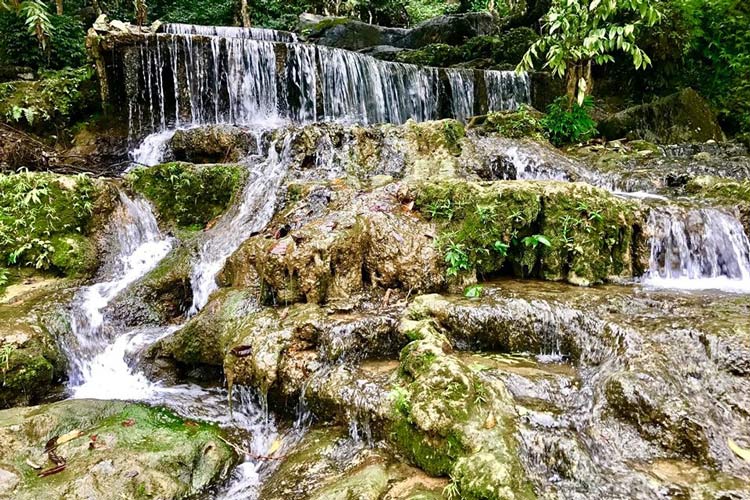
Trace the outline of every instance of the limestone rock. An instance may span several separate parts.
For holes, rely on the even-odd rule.
[[[650,103],[637,106],[622,111],[599,123],[598,127],[600,132],[609,139],[618,139],[623,137],[638,138],[662,144],[672,144],[688,142],[722,141],[726,138],[717,121],[716,115],[709,105],[698,93],[691,89],[686,89],[678,93],[668,96]]]

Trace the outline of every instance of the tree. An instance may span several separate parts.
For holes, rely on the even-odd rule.
[[[46,4],[41,0],[27,0],[23,1],[15,0],[0,0],[0,11],[10,11],[23,16],[29,33],[36,37],[43,50],[47,49],[47,42],[53,30],[53,26],[50,19]]]
[[[546,56],[545,66],[558,76],[566,78],[566,90],[571,104],[576,98],[580,106],[593,88],[591,69],[593,64],[603,64],[614,61],[613,52],[620,51],[632,57],[636,69],[644,68],[651,64],[649,57],[636,43],[636,30],[642,26],[652,26],[660,21],[661,15],[654,5],[654,0],[553,0],[550,10],[543,18],[542,37],[530,47],[517,67],[517,71],[528,71],[534,68],[534,60]]]
[[[147,21],[148,12],[148,8],[145,0],[134,0],[135,18],[136,24],[139,26],[144,26]]]

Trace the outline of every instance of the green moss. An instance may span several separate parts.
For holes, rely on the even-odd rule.
[[[475,128],[484,133],[496,133],[508,138],[523,138],[528,137],[538,141],[546,141],[545,131],[539,120],[542,115],[523,105],[518,111],[510,112],[496,112],[483,116],[474,118],[470,124],[470,128]]]
[[[586,284],[603,281],[609,277],[632,274],[631,250],[633,242],[635,218],[633,205],[615,198],[605,192],[589,186],[548,182],[497,182],[483,186],[458,180],[424,184],[417,189],[416,206],[422,213],[439,223],[440,230],[438,243],[446,254],[459,247],[468,257],[469,267],[484,275],[501,272],[521,277],[536,277],[554,280],[566,279],[575,283]],[[540,234],[550,242],[549,246],[530,242]]]
[[[148,199],[153,203],[162,219],[176,226],[202,228],[209,222],[224,212],[229,206],[233,197],[240,189],[245,176],[245,171],[240,165],[223,165],[197,166],[187,163],[175,162],[148,168],[140,168],[133,171],[125,178],[132,189]]]
[[[738,203],[750,203],[750,181],[735,181],[706,176],[702,176],[691,179],[685,187],[686,192],[714,200],[723,204],[732,205]]]
[[[313,26],[309,29],[309,33],[313,35],[317,35],[337,26],[344,25],[350,22],[349,18],[343,17],[329,17],[322,20]]]
[[[412,424],[405,417],[400,417],[390,424],[389,433],[389,440],[397,445],[399,450],[406,455],[409,460],[429,474],[436,476],[448,475],[452,469],[455,461],[467,452],[456,435],[451,435],[446,438],[425,435],[425,433]]]

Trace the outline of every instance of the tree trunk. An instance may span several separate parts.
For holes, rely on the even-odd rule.
[[[63,15],[63,0],[56,0],[56,12],[58,16]]]
[[[567,66],[566,77],[566,94],[571,105],[576,102],[579,94],[581,80],[585,81],[585,89],[583,89],[584,96],[590,95],[593,89],[592,64],[590,60],[585,62],[571,63]]]
[[[249,11],[248,0],[241,0],[241,20],[242,26],[247,28],[251,26],[251,21]]]
[[[98,0],[92,0],[92,4],[97,14],[97,16],[101,16],[103,12],[99,3]]]

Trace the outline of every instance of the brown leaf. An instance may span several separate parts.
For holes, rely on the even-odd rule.
[[[78,438],[84,435],[83,431],[76,429],[58,437],[56,443],[56,447],[73,440]]]
[[[284,255],[287,251],[288,245],[289,247],[289,243],[290,242],[281,240],[271,249],[270,253],[273,255]]]
[[[128,419],[124,421],[120,424],[124,427],[130,427],[134,426],[136,422],[135,421],[134,419]]]
[[[199,424],[193,421],[188,420],[184,422],[184,425],[190,427],[198,427],[199,425]]]

